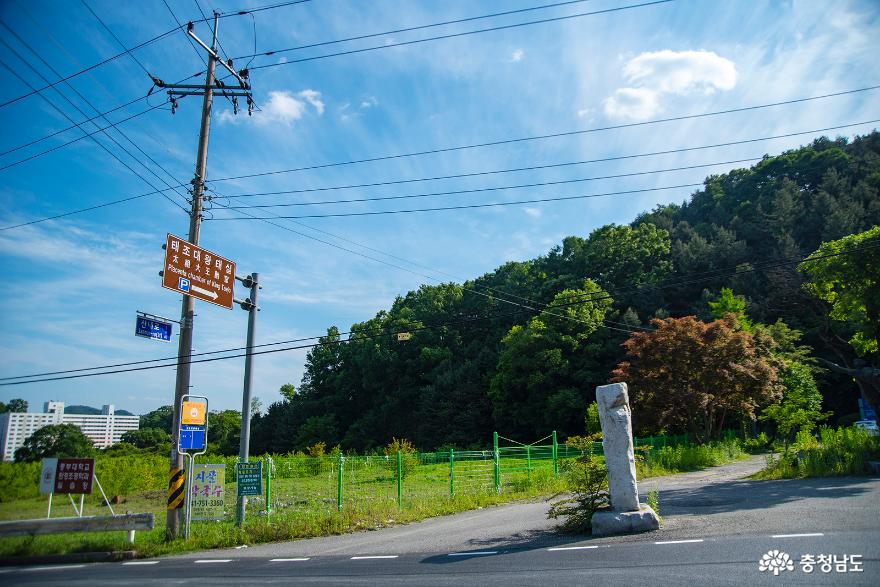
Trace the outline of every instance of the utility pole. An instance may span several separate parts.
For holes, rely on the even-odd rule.
[[[156,77],[150,76],[157,87],[168,88],[173,114],[177,109],[177,96],[204,95],[195,173],[193,181],[192,202],[188,239],[190,243],[198,246],[203,209],[212,103],[215,89],[232,98],[237,112],[237,96],[247,97],[249,115],[253,103],[248,82],[248,70],[237,72],[232,68],[231,60],[225,64],[216,54],[219,14],[215,11],[214,16],[212,42],[210,48],[195,35],[193,23],[188,24],[187,34],[208,52],[208,64],[204,86],[194,85],[176,85],[166,84]],[[185,524],[185,511],[182,505],[184,500],[179,499],[184,483],[184,457],[177,450],[181,416],[179,409],[183,396],[189,392],[190,382],[190,368],[195,310],[195,298],[184,293],[182,302],[181,321],[176,379],[169,477],[168,506],[166,524],[166,538],[170,540],[180,537],[181,529]],[[233,74],[239,83],[241,90],[227,90],[215,80],[215,69],[218,62]]]
[[[253,376],[252,362],[255,338],[256,316],[259,309],[257,305],[259,286],[259,274],[255,272],[245,278],[238,278],[245,286],[250,288],[250,296],[246,299],[239,302],[242,309],[249,311],[246,348],[241,419],[240,452],[239,461],[245,463],[249,460],[250,425],[251,415],[251,392]],[[245,522],[247,497],[240,494],[237,498],[236,521],[239,528]]]

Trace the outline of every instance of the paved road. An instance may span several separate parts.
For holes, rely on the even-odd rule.
[[[154,584],[159,581],[183,584],[254,584],[259,583],[385,585],[580,585],[596,582],[632,585],[830,584],[880,585],[880,478],[856,478],[760,481],[738,479],[762,464],[753,460],[706,472],[646,481],[641,488],[660,487],[664,529],[651,534],[597,539],[557,535],[546,517],[546,502],[507,505],[371,532],[125,563],[0,569],[0,584]],[[818,565],[809,575],[799,565],[802,555],[862,555],[856,562],[839,563],[849,571],[824,573]],[[776,576],[757,570],[760,557],[773,548],[790,554],[795,569]]]

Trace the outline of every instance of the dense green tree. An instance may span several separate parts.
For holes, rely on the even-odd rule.
[[[170,442],[170,435],[162,429],[156,428],[138,428],[140,429],[128,431],[121,436],[121,442],[130,444],[139,449],[148,448],[153,448],[160,445],[165,444]]]
[[[172,432],[173,420],[173,406],[166,405],[140,416],[140,428],[154,428],[162,430],[169,434]]]
[[[95,451],[92,440],[85,436],[78,426],[70,424],[57,424],[40,428],[24,441],[23,445],[15,451],[15,460],[19,462],[30,462],[37,461],[43,458],[58,457],[90,457],[94,455]]]
[[[810,279],[805,285],[805,290],[830,305],[830,315],[832,319],[852,324],[856,331],[849,341],[860,356],[877,353],[880,336],[880,226],[876,226],[867,231],[824,243],[798,267],[808,274]],[[853,255],[847,251],[856,251]]]
[[[585,235],[568,236],[546,254],[530,260],[511,261],[464,283],[423,286],[402,296],[368,320],[350,326],[351,339],[343,340],[335,326],[308,355],[303,380],[252,422],[254,450],[290,451],[318,441],[358,450],[383,447],[391,437],[408,438],[424,450],[443,445],[486,447],[493,429],[507,435],[546,433],[547,428],[582,430],[583,419],[566,413],[582,414],[597,384],[603,384],[625,353],[620,346],[629,331],[642,329],[649,318],[697,314],[708,322],[713,316],[708,302],[719,302],[712,292],[732,291],[715,316],[728,312],[737,298],[746,300],[755,353],[811,365],[812,356],[851,365],[854,351],[844,343],[855,334],[856,322],[830,320],[825,303],[801,288],[805,277],[792,262],[819,247],[823,240],[838,239],[880,224],[880,133],[874,132],[852,140],[819,138],[807,146],[766,157],[751,167],[711,176],[685,202],[660,206],[626,226],[605,226]],[[583,341],[540,312],[562,291],[578,289],[589,278],[614,297],[601,324]],[[825,407],[843,415],[854,410],[858,390],[849,377],[815,369]],[[498,405],[501,389],[518,398],[511,409]],[[409,340],[397,340],[398,331],[411,333]],[[531,421],[535,404],[546,407]],[[527,389],[539,389],[534,404]],[[727,417],[748,418],[748,411]]]
[[[507,434],[530,440],[544,436],[555,428],[563,437],[579,433],[582,425],[581,419],[590,397],[590,390],[580,373],[582,359],[589,337],[600,326],[611,303],[609,296],[592,281],[586,280],[579,290],[565,290],[559,293],[540,316],[533,318],[524,326],[514,326],[503,340],[496,375],[492,378],[489,393],[496,425]]]
[[[12,398],[7,405],[7,403],[0,402],[0,413],[10,412],[15,413],[22,413],[27,412],[28,408],[28,401],[18,398]]]
[[[771,405],[763,410],[760,419],[775,422],[778,434],[783,439],[786,449],[794,434],[800,430],[810,431],[817,423],[829,416],[821,412],[822,397],[815,382],[811,368],[803,363],[792,362],[784,367],[781,371],[781,380],[784,390],[781,403]]]

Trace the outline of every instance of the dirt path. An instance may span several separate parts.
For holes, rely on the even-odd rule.
[[[755,455],[742,460],[711,468],[698,471],[665,476],[648,478],[638,482],[639,493],[643,495],[651,490],[661,490],[684,489],[709,486],[713,484],[728,482],[744,479],[762,469],[766,464],[766,455]]]

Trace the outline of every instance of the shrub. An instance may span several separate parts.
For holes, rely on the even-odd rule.
[[[768,458],[767,467],[757,475],[761,478],[787,478],[818,477],[844,475],[862,475],[870,473],[868,461],[880,456],[880,441],[865,430],[855,427],[833,429],[828,427],[820,427],[817,437],[805,431],[798,432],[789,451],[776,458]]]
[[[655,490],[650,490],[646,497],[647,505],[651,507],[657,515],[662,524],[662,518],[660,508],[659,491]]]
[[[419,463],[416,447],[407,439],[398,439],[394,436],[391,441],[384,449],[384,453],[388,458],[387,460],[388,466],[393,470],[395,477],[397,473],[397,454],[400,453],[401,457],[401,476],[404,478],[410,474]]]
[[[743,447],[746,452],[753,453],[759,453],[768,450],[771,446],[770,440],[766,433],[762,432],[755,438],[747,438],[743,443]]]
[[[582,451],[582,455],[573,460],[564,461],[561,465],[573,496],[552,503],[547,518],[566,518],[559,526],[560,531],[576,533],[588,533],[591,529],[592,516],[599,509],[610,504],[609,499],[607,479],[607,471],[601,459],[593,455],[591,441],[584,439],[569,439],[568,444]]]

